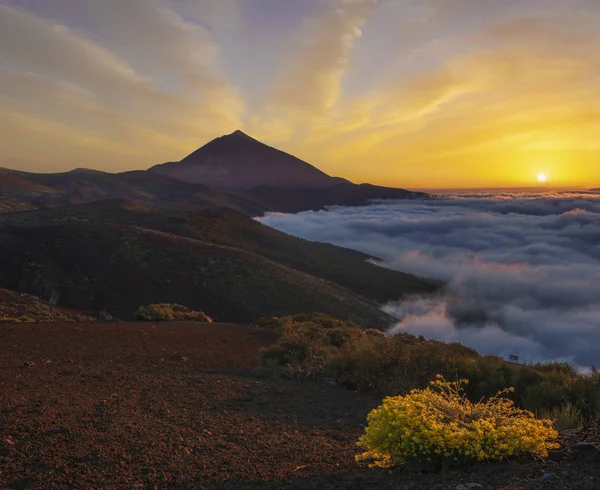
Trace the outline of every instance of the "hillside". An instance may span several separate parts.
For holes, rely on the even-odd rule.
[[[109,200],[90,204],[35,212],[21,213],[3,217],[4,225],[21,226],[38,226],[56,223],[92,222],[96,224],[115,224],[159,231],[174,235],[228,247],[254,254],[277,263],[338,284],[371,300],[382,302],[396,300],[407,293],[430,293],[440,288],[440,283],[379,267],[367,262],[371,257],[363,253],[324,243],[318,243],[294,237],[264,225],[228,208],[185,213],[140,206],[130,202],[119,200]]]
[[[36,174],[0,168],[0,213],[28,209],[45,208],[92,202],[109,198],[127,199],[143,204],[181,210],[198,210],[219,207],[228,207],[250,215],[260,214],[268,208],[253,201],[251,197],[218,190],[202,185],[185,182],[159,174],[141,171],[134,171],[115,174],[85,169],[77,169],[69,172],[50,174]]]
[[[261,315],[278,315],[309,311],[321,311],[368,326],[384,328],[393,320],[381,311],[377,302],[400,298],[403,294],[432,292],[439,284],[381,268],[365,262],[367,256],[333,246],[308,242],[273,230],[231,210],[211,210],[199,213],[180,213],[145,207],[125,201],[106,201],[92,204],[4,215],[0,222],[0,286],[32,293],[44,298],[59,295],[61,305],[86,310],[106,310],[113,315],[127,319],[139,305],[160,302],[173,302],[204,311],[219,321],[256,321]]]
[[[383,199],[388,200],[411,199],[431,199],[435,197],[422,192],[409,191],[402,189],[378,186],[366,184],[339,183],[331,187],[324,188],[285,189],[267,186],[260,186],[247,193],[251,198],[266,208],[274,211],[292,213],[308,210],[320,210],[332,205],[347,206],[359,206],[368,205],[371,200]]]
[[[266,145],[238,130],[233,133],[214,139],[178,162],[170,162],[152,167],[149,171],[166,175],[183,180],[212,186],[248,189],[261,185],[265,185],[288,188],[321,187],[328,187],[344,181],[330,176],[311,165],[289,154]]]

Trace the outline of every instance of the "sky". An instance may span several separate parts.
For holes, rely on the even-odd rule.
[[[326,211],[291,214],[271,213],[259,220],[265,224],[309,240],[324,241],[359,250],[379,258],[382,266],[444,281],[447,287],[435,296],[403,298],[385,305],[384,310],[396,317],[398,322],[390,326],[389,333],[408,332],[447,342],[457,342],[477,349],[480,353],[497,355],[507,358],[512,354],[527,362],[567,361],[582,368],[600,365],[600,266],[600,193],[566,192],[520,193],[506,192],[500,193],[451,194],[437,200],[419,201],[384,201],[363,207],[333,207]]]
[[[546,174],[549,186],[600,186],[600,2],[593,0],[0,0],[0,166],[36,172],[57,172],[82,167],[113,171],[147,168],[158,163],[180,159],[213,138],[240,129],[266,143],[296,155],[328,173],[358,182],[413,188],[536,186],[538,174]]]

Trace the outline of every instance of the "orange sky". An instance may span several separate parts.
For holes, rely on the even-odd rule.
[[[85,166],[110,171],[149,167],[167,160],[178,160],[211,139],[239,128],[262,141],[299,156],[327,172],[353,181],[418,188],[537,186],[537,175],[547,174],[549,186],[600,186],[600,3],[588,0],[306,0],[296,4],[280,0],[128,0],[47,0],[9,0],[0,6],[0,166],[47,173]]]

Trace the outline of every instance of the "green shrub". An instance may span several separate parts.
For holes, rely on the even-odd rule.
[[[382,405],[369,414],[367,428],[357,444],[367,450],[356,457],[357,461],[372,461],[372,466],[389,467],[408,462],[425,462],[433,468],[439,468],[449,464],[464,463],[471,461],[498,460],[525,454],[547,457],[547,450],[559,446],[548,440],[556,438],[557,434],[548,420],[538,420],[529,412],[516,408],[511,400],[503,397],[504,391],[480,403],[471,403],[461,390],[466,381],[447,382],[441,375],[426,388],[413,390],[407,395],[386,398]]]
[[[335,327],[327,330],[325,333],[328,339],[328,343],[332,346],[337,347],[341,347],[345,345],[349,342],[356,340],[361,337],[362,333],[363,333],[360,329],[356,329],[344,327]]]
[[[404,381],[407,369],[408,360],[406,352],[401,343],[389,341],[388,337],[381,337],[369,335],[363,332],[361,336],[348,343],[334,355],[329,366],[329,371],[334,379],[344,386],[359,391],[383,390],[392,389],[391,385],[395,382]]]
[[[0,319],[0,323],[32,323],[36,322],[36,319],[32,317],[26,316],[25,317],[24,315],[16,318],[6,317],[1,317]]]
[[[263,364],[276,362],[282,368],[293,363],[296,371],[309,371],[330,378],[347,387],[359,391],[377,391],[384,395],[404,394],[414,388],[425,388],[436,374],[441,373],[450,381],[469,379],[470,383],[464,387],[466,396],[473,403],[485,397],[491,397],[509,387],[515,387],[509,396],[521,408],[536,414],[558,419],[561,426],[575,423],[577,410],[585,426],[594,423],[600,416],[600,372],[583,375],[567,363],[554,363],[530,365],[511,364],[496,356],[481,356],[474,350],[456,343],[448,344],[403,333],[389,337],[380,331],[362,330],[355,323],[336,320],[328,315],[313,314],[261,319],[260,325],[276,331],[279,336],[276,345],[262,351]],[[318,358],[319,370],[300,367],[298,363],[314,363]]]
[[[199,311],[193,311],[184,306],[177,304],[159,303],[161,304],[152,304],[138,308],[134,314],[134,319],[141,321],[192,321],[209,323],[213,321],[211,318],[203,312]]]

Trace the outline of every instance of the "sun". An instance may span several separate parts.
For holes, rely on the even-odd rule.
[[[546,174],[542,173],[540,173],[539,175],[538,173],[537,179],[539,183],[546,183],[548,179]]]

